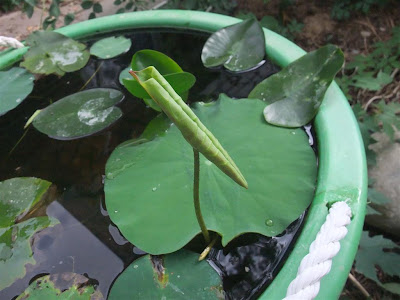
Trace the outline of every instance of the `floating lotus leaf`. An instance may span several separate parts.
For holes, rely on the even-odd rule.
[[[34,265],[36,262],[33,257],[31,246],[31,240],[34,234],[41,230],[50,226],[54,226],[59,221],[46,217],[37,217],[11,226],[6,228],[0,228],[0,290],[1,290],[11,285],[16,279],[24,277],[26,272],[25,266],[28,264]]]
[[[34,76],[22,68],[14,67],[7,71],[1,72],[0,73],[0,116],[13,109],[19,105],[31,92],[33,90],[33,86]]]
[[[37,178],[28,177],[24,178],[14,178],[1,182],[0,183],[0,228],[4,228],[13,225],[16,219],[21,219],[31,208],[41,200],[43,195],[47,191],[51,184],[50,182]]]
[[[66,72],[72,72],[83,68],[89,60],[90,54],[86,49],[86,45],[78,42],[59,33],[50,31],[35,31],[27,38],[26,42],[30,47],[28,51],[24,56],[24,61],[20,64],[32,73],[49,74],[54,73],[62,76]]]
[[[32,282],[29,286],[17,299],[18,300],[28,299],[33,300],[57,299],[62,300],[97,300],[104,299],[103,295],[98,290],[97,292],[93,285],[89,283],[89,279],[82,275],[70,272],[58,274],[53,274],[41,277]]]
[[[256,19],[251,18],[236,24],[221,29],[211,35],[206,42],[202,50],[201,58],[205,67],[215,67],[220,65],[224,65],[228,69],[232,71],[243,71],[257,66],[263,59],[265,55],[265,39],[263,30]]]
[[[20,223],[14,224],[24,216],[41,200],[51,184],[50,182],[36,178],[13,178],[0,183],[0,290],[10,286],[16,279],[24,277],[26,272],[25,267],[28,263],[34,265],[36,262],[32,256],[31,241],[32,236],[37,232],[47,227],[55,225],[59,222],[54,219],[46,217],[38,217],[29,219]]]
[[[142,257],[132,263],[116,280],[110,291],[109,300],[132,299],[224,299],[221,279],[215,270],[205,261],[198,262],[199,254],[184,250],[183,250],[161,257],[156,257],[148,255]]]
[[[93,134],[102,130],[109,126],[116,121],[122,116],[122,111],[115,105],[122,101],[124,96],[120,91],[112,89],[97,88],[76,93],[61,99],[44,109],[34,118],[33,123],[35,128],[53,138],[58,139],[74,139],[79,138]]]
[[[92,45],[90,49],[90,53],[102,59],[107,59],[112,58],[124,53],[128,52],[132,44],[131,40],[121,36],[119,37],[111,37],[102,39],[96,42]]]
[[[249,98],[254,98],[261,99],[269,104],[264,110],[264,114],[266,121],[277,126],[290,127],[299,127],[307,124],[315,117],[325,94],[329,86],[336,74],[341,68],[344,61],[344,57],[342,51],[334,45],[328,45],[307,54],[292,63],[278,73],[274,74],[257,85],[249,94]]]
[[[237,236],[246,232],[255,232],[270,236],[278,235],[307,208],[313,197],[317,168],[315,155],[308,143],[308,138],[303,130],[281,128],[269,125],[261,118],[265,102],[255,99],[234,100],[222,95],[218,101],[210,104],[197,104],[193,110],[206,127],[219,139],[241,170],[248,183],[248,190],[242,188],[229,178],[212,163],[200,156],[200,200],[202,212],[207,228],[220,234],[223,246]],[[200,232],[193,205],[193,149],[182,137],[176,126],[172,126],[165,132],[165,123],[159,117],[156,121],[161,130],[151,123],[144,139],[155,137],[152,141],[141,143],[129,141],[118,147],[112,154],[107,163],[106,169],[105,192],[107,209],[112,220],[128,240],[143,250],[153,254],[170,253],[181,248]]]

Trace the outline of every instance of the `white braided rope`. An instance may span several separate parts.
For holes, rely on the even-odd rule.
[[[344,202],[338,202],[333,204],[329,211],[325,222],[321,227],[315,239],[310,246],[309,252],[302,260],[298,270],[297,276],[290,284],[288,288],[285,300],[313,300],[317,295],[320,288],[320,281],[322,277],[329,273],[332,263],[332,258],[340,251],[340,245],[339,241],[345,237],[347,233],[346,226],[350,223],[351,213],[350,207]]]
[[[16,48],[20,48],[25,47],[23,44],[16,39],[8,37],[2,36],[0,36],[0,46]]]

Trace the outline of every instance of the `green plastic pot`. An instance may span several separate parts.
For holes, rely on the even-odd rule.
[[[310,245],[325,220],[329,206],[335,202],[346,200],[352,210],[352,221],[348,228],[348,234],[341,242],[341,250],[333,260],[332,268],[329,274],[322,279],[319,293],[316,299],[337,299],[345,283],[355,257],[362,230],[365,213],[367,189],[367,171],[364,148],[358,125],[347,100],[337,85],[333,83],[328,90],[314,123],[318,140],[319,161],[318,180],[316,192],[302,231],[293,249],[284,265],[272,283],[259,299],[281,299],[285,297],[288,285],[296,276],[298,267],[302,258],[307,254]],[[91,20],[61,28],[56,31],[76,39],[91,37],[97,34],[121,30],[144,28],[185,28],[208,32],[212,32],[241,21],[239,19],[217,14],[194,11],[170,10],[155,10],[115,15]],[[305,54],[303,50],[283,37],[265,28],[266,50],[269,58],[282,67]],[[28,48],[3,52],[0,56],[0,69],[4,69],[21,59]]]

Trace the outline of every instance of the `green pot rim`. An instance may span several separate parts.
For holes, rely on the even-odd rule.
[[[320,291],[316,299],[338,299],[350,271],[358,246],[363,226],[366,206],[367,186],[367,170],[364,147],[357,122],[347,100],[335,82],[331,84],[327,92],[314,123],[318,140],[319,161],[318,180],[316,192],[302,231],[293,249],[282,268],[271,284],[259,299],[281,299],[285,297],[288,285],[296,276],[298,267],[302,258],[308,253],[309,247],[326,218],[330,205],[337,201],[347,201],[352,210],[353,217],[346,236],[341,242],[340,252],[334,257],[330,273],[321,280]],[[240,22],[240,19],[212,13],[178,10],[153,10],[114,15],[86,21],[61,28],[56,31],[76,39],[81,39],[112,31],[141,28],[183,28],[211,32],[217,31],[221,28]],[[276,63],[283,67],[305,54],[305,51],[293,43],[268,29],[264,29],[267,55]],[[0,69],[6,68],[20,60],[27,50],[26,48],[5,51],[0,56]]]

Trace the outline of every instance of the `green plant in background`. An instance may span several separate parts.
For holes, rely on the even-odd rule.
[[[335,1],[332,7],[331,14],[331,18],[338,20],[344,20],[349,19],[352,15],[356,13],[360,13],[367,14],[372,7],[376,6],[382,8],[389,4],[391,0],[335,0]]]
[[[167,4],[162,8],[173,9],[182,9],[193,10],[210,11],[223,14],[231,14],[237,6],[237,2],[234,0],[169,0]]]

